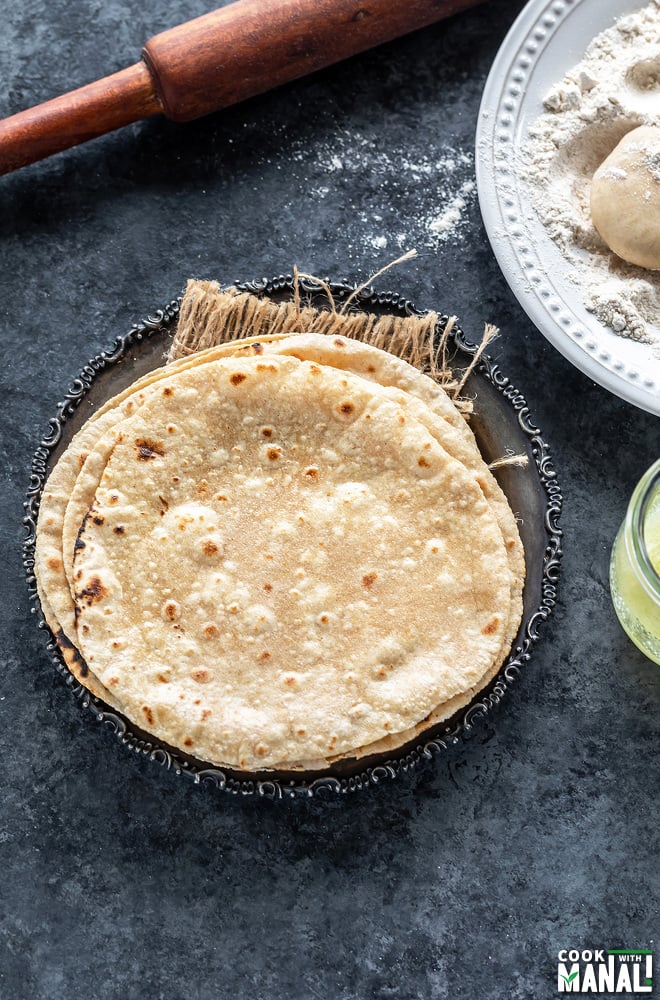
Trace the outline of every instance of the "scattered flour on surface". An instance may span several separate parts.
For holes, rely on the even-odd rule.
[[[374,137],[357,131],[339,130],[323,142],[307,145],[302,139],[292,142],[289,153],[293,162],[308,167],[310,176],[314,178],[311,194],[323,202],[334,202],[343,196],[342,177],[359,174],[362,197],[359,203],[350,203],[339,235],[345,242],[347,251],[388,251],[394,256],[413,247],[420,252],[437,250],[443,245],[454,245],[465,232],[476,207],[476,190],[473,153],[445,146],[440,153],[425,144],[421,152],[416,148],[400,154],[380,148],[374,143]]]
[[[620,19],[591,42],[581,63],[570,71],[544,98],[545,111],[529,129],[530,141],[521,149],[519,169],[530,190],[534,207],[553,240],[574,267],[572,280],[581,288],[586,308],[595,314],[602,323],[624,337],[660,346],[660,272],[629,265],[612,253],[592,225],[589,202],[592,175],[626,133],[642,124],[660,124],[660,0],[654,0],[639,10]]]
[[[428,229],[442,240],[448,239],[455,230],[460,226],[467,203],[466,199],[473,194],[476,186],[474,181],[466,179],[461,186],[458,193],[447,205],[442,212],[430,221]]]

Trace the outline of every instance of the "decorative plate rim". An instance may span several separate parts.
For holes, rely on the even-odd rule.
[[[146,739],[132,731],[130,723],[79,684],[66,665],[41,611],[34,572],[36,526],[41,494],[48,475],[48,459],[60,441],[65,423],[75,412],[100,373],[120,361],[132,348],[160,333],[165,334],[178,316],[181,296],[132,326],[126,335],[117,337],[111,350],[101,352],[88,362],[69,388],[33,457],[29,489],[25,500],[23,560],[32,612],[38,618],[38,626],[50,636],[45,647],[49,658],[83,709],[89,710],[97,720],[109,726],[123,746],[198,784],[211,784],[221,791],[275,799],[334,795],[360,790],[412,769],[470,735],[478,721],[491,713],[515,682],[540,636],[540,629],[555,607],[562,549],[559,522],[563,500],[548,447],[532,417],[524,397],[488,356],[480,357],[476,370],[502,394],[516,414],[518,425],[528,439],[546,499],[544,523],[547,539],[544,553],[540,604],[526,622],[523,641],[512,651],[485,696],[480,694],[468,707],[447,721],[441,733],[393,756],[350,776],[335,776],[322,773],[316,778],[301,771],[301,778],[239,778],[215,766],[195,766],[153,738]],[[401,315],[424,315],[412,302],[393,292],[380,292],[343,281],[324,281],[338,301],[357,292],[353,305],[388,309]],[[275,278],[233,283],[242,290],[271,296],[293,291],[293,278],[287,274]],[[476,349],[457,326],[453,335],[457,347],[470,354]],[[309,278],[300,281],[303,292],[322,295],[323,286]],[[444,326],[448,317],[440,317],[439,326]]]
[[[542,109],[538,92],[531,86],[531,76],[542,61],[544,51],[570,16],[590,5],[602,22],[584,41],[583,51],[590,40],[620,17],[642,6],[644,0],[628,0],[622,10],[620,0],[598,1],[598,9],[593,0],[530,0],[516,19],[499,50],[486,82],[479,111],[475,142],[475,167],[481,213],[491,246],[511,290],[541,333],[578,369],[621,398],[652,413],[660,414],[660,360],[654,360],[651,346],[638,344],[632,350],[639,356],[634,360],[625,356],[631,349],[631,342],[619,337],[587,312],[578,294],[568,287],[562,272],[568,265],[535,213],[514,163],[519,130],[533,100],[538,99],[538,116]],[[560,276],[553,280],[547,265],[548,254]],[[557,77],[569,70],[577,58],[557,69]],[[643,368],[652,362],[656,373],[651,377]]]

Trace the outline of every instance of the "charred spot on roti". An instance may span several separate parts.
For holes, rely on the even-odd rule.
[[[372,571],[363,575],[362,580],[362,585],[367,589],[371,589],[377,578],[378,574]]]
[[[263,588],[268,593],[272,592],[273,588],[272,584],[270,583],[264,583]]]
[[[273,462],[277,461],[281,457],[282,451],[280,447],[276,446],[271,446],[267,451],[267,456],[269,461]]]
[[[193,746],[194,742],[192,738],[188,736],[184,738],[183,742],[184,746],[189,748]]]
[[[148,461],[153,460],[157,457],[163,457],[165,453],[162,441],[157,441],[145,438],[140,438],[135,441],[136,454],[139,461]]]
[[[54,571],[58,571],[62,566],[62,562],[59,558],[50,556],[46,561],[47,566]]]
[[[170,683],[170,677],[163,673],[158,673],[157,676],[157,680],[161,683]]]
[[[210,709],[203,709],[200,718],[202,722],[206,721],[211,717],[212,713]]]
[[[143,705],[142,708],[143,713],[149,725],[153,725],[154,721],[154,714],[149,706]]]
[[[162,611],[162,615],[165,620],[172,622],[177,621],[181,615],[181,608],[177,601],[169,599],[163,604]]]
[[[229,378],[230,383],[234,386],[238,386],[239,385],[246,380],[248,376],[244,373],[240,372],[233,372]]]
[[[66,651],[71,660],[72,665],[77,671],[79,676],[83,678],[87,676],[89,672],[87,663],[78,650],[60,628],[55,635],[57,645],[64,651]],[[69,662],[67,657],[67,663]]]
[[[304,470],[304,475],[306,478],[314,480],[318,478],[319,474],[319,470],[318,466],[309,466]]]
[[[174,395],[174,388],[171,386],[165,386],[162,391],[163,396],[166,397],[170,397]]]
[[[97,575],[93,575],[90,579],[86,586],[79,592],[78,597],[79,601],[85,604],[89,607],[98,602],[108,595],[108,592],[101,580]]]
[[[272,438],[274,431],[271,426],[263,426],[260,431],[261,435],[266,438]]]
[[[242,356],[251,356],[263,354],[263,346],[257,342],[253,344],[248,344],[238,347],[233,353],[233,357]]]
[[[487,635],[492,635],[496,633],[498,629],[499,623],[499,618],[496,616],[490,620],[482,630],[482,634]]]
[[[202,541],[201,546],[202,551],[206,556],[210,557],[217,554],[219,551],[219,546],[211,539],[206,539]]]
[[[214,623],[209,622],[203,626],[203,633],[206,638],[216,638],[219,634],[219,630],[218,626]]]
[[[88,456],[88,452],[83,451],[79,453],[78,460],[79,468],[82,469]]]
[[[100,514],[95,514],[92,519],[94,524],[98,526],[102,526],[105,522],[105,518]]]
[[[213,678],[208,668],[200,667],[193,670],[190,675],[193,680],[198,683],[207,683]]]
[[[431,464],[424,456],[420,456],[417,463],[419,467],[424,468],[430,468]]]
[[[125,527],[121,524],[117,524],[113,529],[114,533],[117,535],[123,535],[125,532]]]

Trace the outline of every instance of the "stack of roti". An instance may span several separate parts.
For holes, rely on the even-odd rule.
[[[305,334],[236,341],[154,371],[105,404],[80,430],[53,470],[43,493],[37,530],[36,573],[43,611],[71,671],[93,694],[159,740],[201,760],[240,771],[318,769],[344,758],[394,750],[460,709],[495,676],[509,650],[521,620],[524,556],[514,514],[479,452],[472,432],[445,392],[431,378],[382,350],[342,337]]]

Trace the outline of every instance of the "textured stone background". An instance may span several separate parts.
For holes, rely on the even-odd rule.
[[[490,4],[206,120],[181,127],[155,119],[0,179],[0,295],[3,413],[0,509],[2,658],[0,706],[0,996],[9,1000],[272,998],[514,1000],[556,995],[556,951],[562,947],[651,947],[659,926],[658,813],[660,671],[642,658],[621,633],[610,606],[607,578],[609,549],[635,481],[660,451],[659,421],[610,396],[573,369],[533,328],[509,291],[490,251],[472,192],[459,231],[443,244],[428,225],[473,173],[474,136],[480,93],[496,50],[522,4],[520,0],[493,0]],[[565,499],[565,555],[559,608],[516,692],[470,742],[414,775],[341,801],[282,804],[235,799],[191,785],[129,753],[80,709],[50,667],[28,606],[21,564],[22,506],[31,456],[63,391],[86,360],[145,315],[178,294],[188,276],[217,276],[223,281],[289,272],[294,262],[313,273],[362,279],[411,244],[421,255],[385,281],[422,306],[458,312],[467,332],[492,319],[504,330],[493,352],[527,398],[552,448]],[[134,0],[1,0],[0,116],[130,64],[149,35],[212,7],[198,0],[141,4]],[[444,155],[455,171],[434,166]]]

